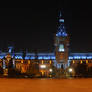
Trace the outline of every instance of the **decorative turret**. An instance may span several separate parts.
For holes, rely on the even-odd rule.
[[[8,49],[8,53],[12,53],[13,49],[13,46],[9,46]]]
[[[55,47],[55,51],[56,59],[57,63],[61,64],[61,67],[62,65],[65,69],[68,59],[68,51],[69,41],[69,37],[66,31],[64,24],[64,19],[60,11],[59,18],[59,24],[57,32],[55,36],[55,45],[54,43]]]

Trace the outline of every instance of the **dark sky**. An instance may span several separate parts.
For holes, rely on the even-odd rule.
[[[74,0],[73,2],[69,0],[66,0],[62,1],[62,0],[60,1],[47,4],[49,3],[47,3],[41,7],[36,7],[35,5],[29,8],[0,8],[0,48],[7,48],[8,45],[13,45],[17,50],[26,48],[30,51],[35,51],[33,50],[38,49],[41,51],[53,51],[54,47],[54,35],[57,31],[58,13],[61,9],[65,19],[65,24],[68,34],[69,32],[70,38],[70,50],[73,52],[92,52],[92,12],[92,8],[90,4],[90,2],[77,2]]]

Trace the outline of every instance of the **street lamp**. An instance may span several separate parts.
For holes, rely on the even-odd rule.
[[[72,68],[69,68],[69,71],[70,73],[74,71],[73,70]]]
[[[48,70],[51,72],[54,70],[50,69]]]

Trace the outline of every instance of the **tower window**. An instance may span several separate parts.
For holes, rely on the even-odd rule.
[[[65,45],[61,44],[59,46],[59,52],[64,52],[64,46]]]

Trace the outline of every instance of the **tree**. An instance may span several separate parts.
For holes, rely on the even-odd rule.
[[[4,74],[3,73],[3,69],[0,65],[0,75]]]
[[[78,63],[76,69],[75,67],[75,72],[77,76],[83,77],[87,77],[87,64],[83,63],[82,64]]]
[[[92,67],[89,67],[88,70],[88,77],[92,77]]]

